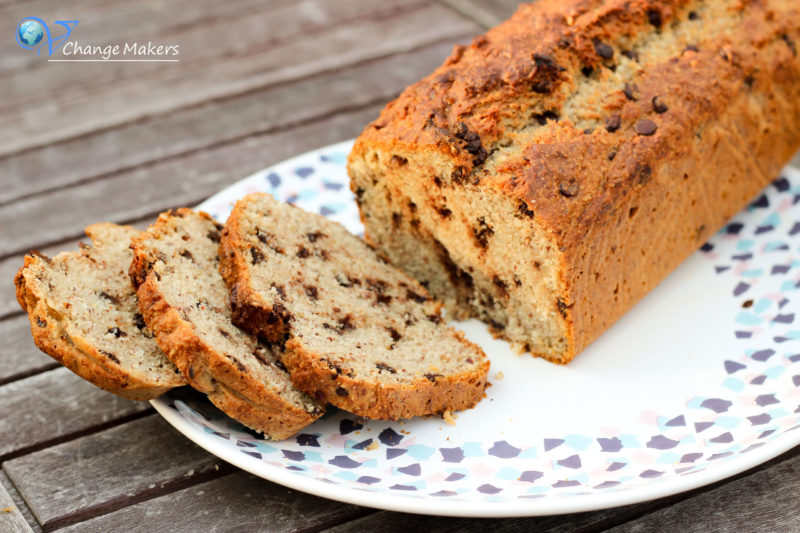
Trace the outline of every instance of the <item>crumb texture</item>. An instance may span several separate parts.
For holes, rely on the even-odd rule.
[[[294,387],[280,360],[280,348],[262,342],[232,324],[228,291],[219,272],[218,246],[222,227],[205,214],[186,209],[166,212],[140,237],[134,240],[134,259],[129,272],[137,288],[142,314],[161,347],[193,387],[207,394],[212,402],[232,417],[273,439],[281,439],[292,435],[323,414],[323,405]]]
[[[320,399],[361,416],[384,419],[398,419],[471,407],[483,396],[489,362],[479,347],[465,340],[462,334],[442,324],[440,306],[418,282],[388,264],[360,239],[347,232],[341,225],[287,204],[282,204],[266,194],[251,194],[237,203],[227,222],[221,242],[222,273],[231,290],[235,318],[241,326],[273,339],[283,339],[287,348],[281,357],[297,386]]]
[[[148,400],[159,396],[171,388],[185,384],[177,369],[162,353],[139,312],[137,299],[127,274],[132,257],[129,241],[140,232],[131,227],[102,223],[90,226],[85,230],[92,241],[91,245],[82,244],[79,251],[62,253],[52,258],[36,252],[26,256],[24,265],[15,278],[18,300],[29,315],[34,341],[40,349],[83,378],[103,389],[123,397],[136,400]]]

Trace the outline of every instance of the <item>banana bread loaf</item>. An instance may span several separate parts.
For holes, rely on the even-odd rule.
[[[347,163],[368,241],[429,288],[457,317],[478,316],[515,346],[556,362],[566,363],[619,318],[773,179],[800,144],[800,4],[795,0],[732,1],[724,0],[543,0],[520,7],[510,20],[460,47],[431,75],[403,91],[358,138]]]
[[[433,301],[425,289],[410,277],[382,261],[366,244],[337,223],[276,200],[265,194],[250,194],[237,203],[227,221],[220,244],[221,272],[231,290],[234,322],[287,347],[281,357],[296,386],[314,397],[361,416],[383,419],[407,418],[470,408],[483,397],[489,362],[480,348],[466,340],[461,333],[440,323],[440,303]]]

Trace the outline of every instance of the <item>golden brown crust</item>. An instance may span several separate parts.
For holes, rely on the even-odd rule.
[[[148,327],[153,333],[159,346],[180,371],[191,386],[207,395],[214,404],[234,419],[274,440],[279,440],[290,437],[322,415],[324,410],[311,413],[292,404],[249,374],[240,370],[235,363],[203,342],[191,324],[181,316],[180,311],[171,306],[159,291],[141,244],[144,235],[133,241],[134,257],[130,270],[131,278],[138,281],[137,293],[141,312]],[[192,213],[190,209],[182,208],[175,213]],[[200,212],[202,216],[212,220],[207,214]],[[156,224],[165,219],[163,214]]]
[[[183,384],[183,380],[178,377],[172,382],[166,382],[161,386],[156,386],[151,382],[141,380],[127,372],[108,356],[101,354],[95,346],[80,336],[67,334],[62,316],[51,306],[47,304],[47,295],[36,294],[25,280],[31,267],[49,259],[36,251],[36,255],[25,255],[24,265],[15,276],[16,296],[21,306],[29,315],[32,336],[37,347],[76,374],[98,387],[121,397],[133,400],[146,401],[160,396],[172,388]]]
[[[285,341],[289,330],[290,316],[285,309],[275,306],[252,288],[251,273],[246,263],[247,245],[236,239],[230,238],[230,234],[240,234],[239,219],[230,216],[223,230],[219,248],[220,264],[220,272],[230,291],[233,323],[244,330],[271,343],[281,343]]]
[[[375,151],[424,161],[446,161],[453,174],[438,177],[446,187],[472,188],[476,195],[496,195],[521,204],[541,233],[549,235],[559,267],[559,306],[569,347],[557,360],[566,363],[619,318],[771,180],[800,145],[800,4],[783,0],[756,2],[698,2],[691,0],[542,0],[520,8],[513,18],[476,39],[468,48],[459,47],[434,73],[404,91],[360,136],[350,156],[351,165]],[[568,109],[573,90],[597,70],[614,66],[626,44],[669,34],[672,23],[686,23],[695,9],[703,9],[716,6],[735,19],[735,30],[710,32],[665,59],[652,52],[651,64],[634,71],[635,85],[603,95],[593,108]],[[541,129],[505,160],[491,157],[504,151],[502,144],[530,125],[531,115],[542,117]],[[371,223],[361,212],[369,236]]]
[[[486,380],[490,363],[485,358],[480,366],[459,374],[444,376],[431,374],[427,377],[421,376],[416,382],[400,385],[388,385],[372,380],[356,379],[337,372],[315,354],[307,352],[296,339],[291,339],[286,343],[287,349],[282,359],[296,387],[321,401],[327,402],[354,414],[372,419],[393,420],[433,414],[441,415],[446,411],[454,411],[472,408],[485,396]],[[464,344],[472,344],[461,337]]]

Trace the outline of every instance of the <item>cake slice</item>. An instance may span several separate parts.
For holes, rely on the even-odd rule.
[[[371,248],[336,222],[277,201],[267,194],[250,194],[236,204],[223,232],[220,250],[223,276],[230,289],[234,323],[274,342],[286,342],[281,358],[296,386],[321,400],[361,416],[382,419],[397,419],[471,408],[483,397],[490,362],[480,348],[464,339],[463,334],[442,324],[439,303],[432,300],[424,287],[380,258]]]
[[[133,241],[134,259],[130,268],[130,275],[138,294],[141,312],[161,348],[174,363],[192,386],[207,395],[214,404],[231,417],[275,440],[289,437],[321,416],[324,412],[323,405],[294,387],[280,360],[280,348],[260,342],[232,324],[228,291],[219,272],[218,246],[221,227],[206,214],[185,208],[161,214],[155,224]]]
[[[93,245],[81,245],[80,251],[61,253],[51,259],[38,251],[25,256],[24,265],[15,276],[16,296],[22,308],[28,312],[33,338],[37,347],[86,380],[107,391],[131,400],[148,400],[159,396],[171,388],[186,384],[178,370],[162,353],[139,313],[137,299],[127,274],[132,257],[129,247],[131,238],[140,233],[132,227],[103,223],[90,226],[85,230]]]

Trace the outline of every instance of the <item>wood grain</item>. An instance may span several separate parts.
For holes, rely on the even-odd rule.
[[[94,429],[98,429],[149,411],[151,406],[145,402],[135,402],[117,397],[100,389],[78,377],[65,368],[61,367],[37,375],[0,386],[0,404],[3,414],[0,418],[0,461],[8,458],[68,439]]]
[[[288,84],[278,84],[235,97],[186,108],[165,115],[145,119],[113,129],[94,132],[85,136],[0,159],[0,175],[4,175],[4,186],[0,191],[0,204],[55,188],[60,188],[133,168],[139,165],[259,134],[318,119],[342,109],[350,109],[376,102],[384,102],[395,96],[405,87],[434,69],[451,52],[452,42],[424,46],[415,50],[325,73]]]
[[[422,44],[459,36],[475,29],[475,23],[438,4],[428,2],[420,4],[395,0],[378,2],[359,0],[354,6],[363,6],[357,17],[348,23],[338,14],[347,3],[329,3],[319,0],[306,16],[319,16],[319,20],[302,20],[304,11],[293,5],[283,14],[276,11],[193,29],[181,37],[180,45],[190,51],[179,63],[154,64],[158,75],[142,75],[138,69],[146,64],[136,63],[65,63],[49,64],[44,79],[38,80],[25,76],[15,76],[4,82],[35,86],[39,83],[59,83],[63,76],[78,76],[81,80],[92,79],[92,85],[79,84],[74,94],[65,94],[42,105],[22,105],[3,111],[4,120],[16,127],[0,129],[0,155],[5,155],[133,121],[234,94],[239,94],[271,84],[293,80],[391,53],[416,48]],[[225,49],[223,56],[205,57],[201,51]],[[98,78],[110,77],[108,83],[94,82]],[[271,35],[282,35],[273,42]],[[194,53],[203,56],[194,61]],[[235,40],[226,35],[238,35]]]
[[[30,528],[35,533],[42,533],[42,528],[35,519],[32,513],[17,490],[4,471],[0,467],[0,485],[2,485],[8,493]]]
[[[442,2],[461,14],[476,21],[485,28],[490,28],[497,25],[510,17],[517,8],[519,4],[524,3],[518,0],[441,0]]]
[[[800,531],[800,505],[797,498],[800,493],[800,456],[796,456],[750,475],[718,486],[712,490],[699,494],[610,530],[614,533],[639,533],[654,531],[703,532],[710,531],[738,533],[745,531],[752,533],[769,533],[781,531]]]
[[[0,321],[0,339],[2,339],[2,348],[0,348],[0,385],[40,372],[58,367],[58,363],[38,349],[33,342],[30,330],[30,326],[27,314],[23,314]]]
[[[141,219],[169,208],[196,204],[223,188],[266,166],[302,152],[355,136],[368,121],[376,117],[381,105],[373,105],[365,108],[333,115],[320,121],[287,130],[252,136],[234,143],[218,146],[116,174],[112,177],[82,185],[39,195],[0,207],[0,225],[4,232],[4,238],[0,243],[0,255],[19,254],[32,247],[79,237],[86,225],[100,221],[124,222]],[[15,265],[22,265],[22,260],[18,257]]]
[[[365,508],[342,504],[291,490],[240,471],[230,475],[116,511],[59,531],[65,533],[74,533],[90,531],[126,531],[132,533],[147,533],[163,531],[174,533],[217,533],[233,531],[247,532],[268,531],[272,533],[314,531],[364,515],[373,511]]]
[[[22,513],[10,495],[6,490],[0,481],[0,531],[12,533],[33,533],[33,529],[30,527]]]
[[[129,505],[230,472],[232,467],[206,452],[181,435],[156,414],[96,434],[90,435],[5,462],[3,468],[26,501],[40,524],[47,530],[78,521]]]

